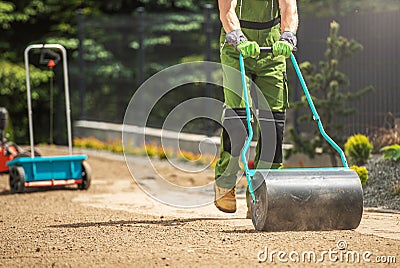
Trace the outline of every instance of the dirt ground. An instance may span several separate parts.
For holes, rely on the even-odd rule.
[[[267,265],[290,266],[377,266],[379,262],[386,266],[395,267],[400,263],[400,213],[383,211],[366,208],[359,228],[353,231],[295,232],[284,232],[268,233],[255,231],[250,219],[245,219],[246,208],[244,196],[240,194],[238,198],[238,211],[234,214],[225,214],[210,205],[192,209],[182,209],[161,204],[144,193],[134,182],[122,156],[99,152],[75,150],[75,153],[87,153],[94,177],[89,191],[80,191],[73,187],[42,190],[35,189],[23,194],[9,194],[8,174],[0,175],[0,267],[158,267],[162,266],[183,267],[244,267],[262,267]],[[212,180],[212,170],[207,170],[198,175],[186,174],[175,169],[165,161],[154,160],[153,164],[159,172],[172,181],[183,181],[186,186],[206,183]],[[142,158],[132,158],[131,166],[140,171],[139,176],[151,178],[150,169]],[[66,148],[41,147],[43,155],[65,154]]]

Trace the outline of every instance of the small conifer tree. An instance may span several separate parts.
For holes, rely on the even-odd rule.
[[[363,49],[362,45],[353,39],[348,39],[339,35],[339,24],[333,20],[330,25],[330,33],[326,41],[327,46],[325,54],[325,60],[319,62],[319,68],[307,61],[302,63],[300,67],[308,86],[313,101],[323,123],[326,132],[339,146],[343,146],[346,138],[343,132],[344,126],[343,124],[334,119],[348,116],[357,112],[354,108],[350,106],[349,102],[360,98],[367,93],[374,89],[370,86],[354,91],[347,90],[350,84],[349,79],[343,72],[339,71],[339,63]],[[315,158],[317,148],[323,149],[318,153],[329,154],[332,166],[337,166],[337,152],[322,138],[317,127],[311,138],[306,137],[293,128],[289,130],[289,136],[293,147],[286,151],[286,158],[290,157],[293,153],[303,153],[311,158]],[[304,95],[300,101],[293,103],[292,108],[299,109],[309,106]],[[313,120],[308,110],[305,115],[297,118],[297,122],[309,122]]]

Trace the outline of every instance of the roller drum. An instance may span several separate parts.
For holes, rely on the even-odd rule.
[[[253,224],[256,230],[269,231],[294,231],[317,230],[340,230],[353,229],[357,228],[361,220],[363,209],[363,193],[360,181],[356,172],[350,169],[344,168],[335,170],[298,170],[282,169],[256,172],[252,180],[253,188],[255,189],[256,203],[251,202],[251,213]]]

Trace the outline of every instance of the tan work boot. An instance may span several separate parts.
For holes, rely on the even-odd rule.
[[[217,208],[221,211],[228,213],[232,213],[236,212],[236,203],[235,192],[235,188],[231,189],[227,189],[219,187],[215,184],[214,188],[215,194],[215,199],[214,203]]]

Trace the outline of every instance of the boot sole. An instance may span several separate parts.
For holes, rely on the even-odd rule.
[[[230,210],[223,208],[219,206],[218,206],[216,202],[214,202],[214,203],[216,207],[217,208],[221,211],[227,213],[235,213],[236,211],[236,207],[234,210]]]

